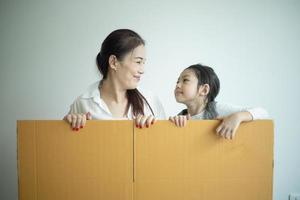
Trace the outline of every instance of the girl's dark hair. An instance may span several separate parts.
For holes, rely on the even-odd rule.
[[[192,65],[185,69],[187,69],[192,70],[195,74],[198,80],[198,87],[202,86],[200,85],[208,84],[210,88],[209,94],[208,92],[207,97],[207,102],[204,113],[204,119],[212,119],[217,118],[218,114],[216,110],[216,103],[215,99],[219,92],[220,88],[220,82],[218,77],[212,68],[201,64],[194,64],[196,65]]]
[[[104,81],[107,77],[109,66],[109,57],[112,55],[116,56],[117,59],[122,60],[126,54],[132,51],[137,47],[141,45],[145,45],[145,41],[135,32],[131,30],[127,29],[121,29],[111,32],[102,43],[101,49],[96,58],[97,67],[102,75]],[[143,95],[136,89],[127,90],[127,94],[128,102],[126,112],[127,113],[130,106],[132,106],[132,113],[134,117],[140,114],[144,115],[144,103],[146,103],[150,109],[153,115],[154,115],[153,111],[149,104]]]

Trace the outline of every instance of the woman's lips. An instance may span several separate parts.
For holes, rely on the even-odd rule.
[[[141,77],[142,76],[134,76],[134,78],[138,81],[140,81]]]

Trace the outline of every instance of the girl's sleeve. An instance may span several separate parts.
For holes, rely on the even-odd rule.
[[[218,113],[218,117],[224,117],[237,112],[249,112],[252,116],[253,120],[266,119],[270,119],[268,112],[263,108],[259,107],[247,108],[236,106],[228,104],[223,104],[217,103],[216,106],[216,110]]]

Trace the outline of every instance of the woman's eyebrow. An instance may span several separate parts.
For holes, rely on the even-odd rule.
[[[134,59],[139,59],[144,60],[144,58],[140,57],[134,57]]]

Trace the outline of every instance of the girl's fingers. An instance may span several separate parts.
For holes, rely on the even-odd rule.
[[[181,115],[178,116],[179,120],[178,119],[179,123],[179,127],[182,127],[183,125],[183,116]]]
[[[217,127],[216,131],[218,135],[219,133],[219,136],[221,131],[224,127],[224,124],[222,123]]]
[[[187,122],[188,118],[187,120],[187,117],[184,117],[183,123],[183,127],[186,126]]]
[[[238,126],[234,128],[232,134],[231,135],[231,139],[234,139],[236,132],[238,128]]]
[[[232,134],[232,129],[227,129],[225,135],[224,135],[226,139],[230,139]]]
[[[171,117],[170,115],[169,120],[174,123],[175,121],[174,117]]]
[[[179,120],[178,116],[175,116],[175,125],[178,126],[179,126]]]
[[[187,120],[190,120],[191,119],[191,115],[189,114],[186,116]]]
[[[220,136],[223,137],[224,137],[224,136],[226,132],[226,127],[223,127],[221,131],[220,132]]]

